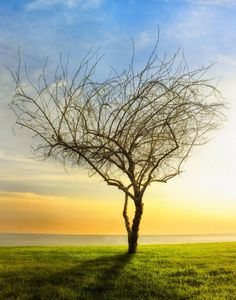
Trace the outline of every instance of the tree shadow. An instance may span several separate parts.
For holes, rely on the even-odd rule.
[[[118,282],[124,268],[131,258],[129,254],[113,255],[104,256],[94,259],[90,259],[78,264],[78,263],[72,268],[66,269],[57,273],[50,274],[47,278],[44,277],[33,284],[38,287],[34,292],[34,299],[107,299],[111,299],[115,294],[119,295],[120,291],[117,287]]]
[[[20,269],[13,272],[10,271],[4,275],[0,276],[0,299],[49,300],[78,300],[88,300],[92,299],[99,300],[118,299],[122,300],[135,299],[183,300],[192,299],[197,299],[199,292],[199,286],[203,283],[196,277],[196,273],[191,270],[172,270],[172,264],[166,269],[166,262],[163,260],[164,266],[156,261],[155,267],[152,259],[149,265],[150,258],[142,255],[142,251],[140,257],[127,254],[115,254],[111,253],[106,255],[94,253],[91,253],[91,258],[84,259],[84,256],[70,255],[55,257],[54,264],[44,259],[38,264],[34,259],[32,268]],[[161,271],[167,269],[166,275]]]

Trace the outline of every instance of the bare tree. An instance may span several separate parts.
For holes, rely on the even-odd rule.
[[[123,215],[128,236],[128,253],[135,253],[137,249],[138,234],[143,210],[143,196],[148,186],[154,182],[166,182],[181,172],[183,163],[187,158],[193,147],[204,144],[207,140],[209,131],[217,129],[223,118],[222,109],[223,105],[219,92],[209,79],[205,79],[205,74],[210,67],[204,67],[191,71],[187,67],[184,57],[178,53],[170,58],[159,59],[157,55],[157,43],[142,70],[134,72],[134,56],[126,70],[121,73],[113,71],[109,78],[99,83],[93,78],[100,58],[97,53],[90,52],[81,62],[76,72],[70,77],[68,70],[68,62],[63,63],[62,58],[52,80],[48,78],[46,63],[36,81],[31,81],[26,70],[22,71],[21,62],[17,71],[12,73],[16,86],[16,91],[11,106],[17,117],[17,124],[32,131],[36,140],[36,146],[34,150],[45,158],[52,157],[62,160],[66,165],[81,166],[88,168],[90,175],[97,174],[109,185],[114,186],[121,190],[125,195]],[[127,213],[128,199],[133,201],[135,209],[134,217],[131,224]]]

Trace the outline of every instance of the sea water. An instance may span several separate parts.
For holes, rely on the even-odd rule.
[[[42,234],[20,233],[0,233],[0,246],[62,246],[69,245],[73,246],[90,245],[123,245],[127,244],[127,236],[123,235],[83,235],[61,234]],[[225,242],[236,242],[236,234],[199,234],[197,235],[141,235],[139,238],[139,244],[170,244],[193,243]]]

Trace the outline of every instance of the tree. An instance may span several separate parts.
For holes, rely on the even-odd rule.
[[[105,81],[97,82],[94,78],[97,65],[101,58],[98,53],[90,51],[82,61],[73,76],[68,75],[68,61],[63,64],[62,57],[53,78],[50,81],[46,62],[41,73],[35,83],[31,80],[26,69],[23,73],[20,60],[18,70],[12,74],[16,84],[16,90],[11,106],[17,117],[17,124],[33,132],[36,141],[34,150],[44,158],[53,157],[62,160],[65,165],[82,166],[88,168],[90,175],[99,174],[106,183],[119,189],[125,194],[123,215],[128,236],[128,253],[135,253],[137,249],[138,234],[143,210],[143,196],[149,185],[154,182],[166,182],[181,173],[183,164],[193,147],[204,144],[209,136],[209,132],[219,127],[223,117],[222,110],[223,104],[218,90],[205,75],[210,67],[203,67],[190,71],[183,56],[177,53],[169,59],[165,57],[161,60],[157,55],[157,43],[143,68],[139,71],[134,71],[134,54],[128,68],[121,73],[114,71]],[[133,201],[135,209],[134,217],[131,224],[127,212],[129,198]]]

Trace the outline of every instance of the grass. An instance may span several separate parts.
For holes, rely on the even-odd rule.
[[[230,299],[236,299],[236,243],[212,243],[211,244],[157,245],[140,246],[137,254],[133,256],[125,254],[127,248],[122,246],[116,247],[0,247],[0,299],[30,299],[34,300],[41,299],[49,300],[58,299],[121,299],[165,299],[169,300],[188,299],[212,299],[217,300]]]

